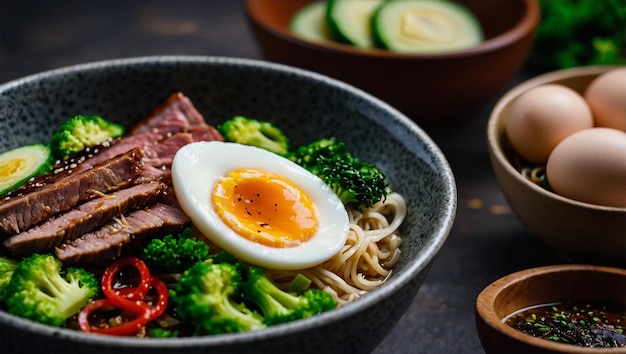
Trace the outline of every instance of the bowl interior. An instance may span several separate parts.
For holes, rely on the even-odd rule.
[[[390,313],[390,328],[371,333],[363,329],[365,348],[370,350],[383,338],[410,303],[426,273],[429,263],[444,243],[452,224],[456,206],[456,191],[453,176],[445,159],[437,147],[417,125],[380,101],[349,86],[326,77],[292,68],[263,62],[230,58],[176,56],[137,58],[86,64],[35,75],[0,86],[0,125],[6,130],[0,138],[0,150],[31,143],[49,141],[54,127],[75,114],[96,114],[108,119],[128,125],[146,115],[173,92],[180,91],[190,98],[207,122],[215,125],[238,114],[269,121],[285,131],[294,147],[317,138],[334,136],[343,141],[356,156],[375,163],[388,174],[391,188],[406,197],[409,215],[403,228],[404,237],[403,256],[388,283],[356,302],[317,317],[254,333],[175,340],[160,342],[117,337],[114,345],[106,339],[74,331],[53,329],[35,325],[0,312],[0,339],[4,328],[17,327],[24,333],[53,339],[60,336],[70,342],[91,344],[90,351],[105,347],[146,348],[153,350],[181,350],[183,341],[187,352],[209,347],[232,348],[235,341],[239,346],[238,350],[255,352],[255,348],[246,344],[259,343],[261,337],[270,348],[272,339],[311,330],[321,325],[342,322],[376,308]],[[311,348],[328,350],[328,345],[318,338]]]
[[[512,353],[598,353],[597,349],[578,347],[537,338],[523,333],[502,322],[506,317],[519,310],[533,306],[558,302],[591,303],[602,303],[626,306],[626,269],[587,265],[556,265],[529,269],[510,274],[490,284],[477,296],[476,309],[477,330],[487,353],[500,353],[505,347]],[[614,351],[608,348],[609,353],[621,351]],[[599,349],[601,353],[607,349]]]

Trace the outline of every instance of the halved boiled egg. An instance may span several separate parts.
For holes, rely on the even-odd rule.
[[[186,145],[177,152],[172,165],[172,178],[176,196],[182,209],[191,219],[195,227],[214,244],[246,262],[270,269],[302,269],[320,264],[335,255],[345,244],[349,229],[348,215],[343,204],[332,190],[319,178],[300,166],[285,158],[260,148],[227,142],[197,142]]]

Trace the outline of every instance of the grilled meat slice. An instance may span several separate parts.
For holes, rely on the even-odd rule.
[[[97,265],[106,263],[121,256],[125,248],[142,243],[148,237],[159,237],[180,230],[189,224],[190,220],[180,209],[166,204],[157,203],[145,208],[128,213],[121,217],[111,221],[95,231],[86,234],[68,243],[63,244],[55,250],[56,255],[64,264],[84,264]]]
[[[3,242],[6,248],[14,254],[25,256],[57,247],[63,243],[70,241],[104,224],[113,218],[129,211],[141,208],[145,205],[152,204],[167,191],[167,186],[159,182],[141,184],[120,190],[110,194],[106,194],[88,201],[67,212],[63,213],[25,231],[10,237]]]
[[[170,133],[178,132],[186,130],[195,125],[205,124],[204,118],[197,110],[189,98],[178,91],[169,96],[166,100],[153,110],[153,112],[129,129],[128,134],[133,135],[149,132],[157,133],[161,135],[166,135]]]
[[[0,230],[6,234],[10,235],[19,233],[60,212],[68,210],[79,203],[92,197],[98,193],[106,193],[123,188],[129,185],[140,175],[143,168],[143,153],[139,147],[117,157],[103,162],[84,172],[72,175],[54,183],[48,184],[27,194],[15,196],[0,203]]]

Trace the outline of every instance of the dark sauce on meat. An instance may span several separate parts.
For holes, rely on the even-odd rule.
[[[524,333],[543,339],[585,347],[611,348],[626,347],[626,306],[620,306],[612,304],[590,303],[556,303],[534,306],[518,311],[506,318],[504,322],[510,326]]]

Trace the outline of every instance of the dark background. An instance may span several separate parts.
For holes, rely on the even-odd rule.
[[[474,328],[474,303],[479,292],[492,281],[517,270],[561,262],[553,252],[529,234],[510,210],[498,187],[488,159],[485,133],[489,112],[499,97],[495,97],[478,112],[468,115],[464,124],[429,133],[447,157],[457,180],[458,192],[458,212],[454,226],[447,242],[435,260],[429,274],[407,313],[374,353],[484,353]],[[73,64],[116,58],[152,55],[179,54],[222,56],[262,59],[245,19],[242,0],[215,1],[113,0],[108,1],[70,0],[62,1],[0,0],[0,84],[28,75]],[[509,85],[530,77],[523,71]]]

